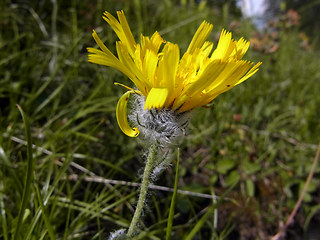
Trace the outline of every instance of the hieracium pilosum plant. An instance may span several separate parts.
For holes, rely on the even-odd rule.
[[[261,62],[255,64],[242,58],[251,44],[242,37],[237,41],[232,38],[232,34],[226,30],[222,30],[218,44],[213,52],[213,42],[205,41],[214,27],[204,20],[194,35],[186,52],[181,56],[178,45],[164,40],[157,31],[150,37],[141,35],[140,44],[135,41],[123,11],[117,11],[118,20],[106,11],[103,17],[115,32],[119,39],[116,43],[117,57],[108,49],[94,30],[92,35],[101,50],[93,48],[88,48],[90,62],[115,68],[127,76],[135,86],[131,87],[118,83],[114,83],[123,86],[128,90],[119,99],[116,110],[117,121],[121,130],[130,137],[137,137],[140,132],[149,148],[148,155],[142,181],[137,207],[128,231],[121,230],[113,234],[110,238],[129,238],[138,232],[137,224],[142,212],[150,179],[165,166],[166,159],[159,160],[157,153],[169,148],[178,139],[185,134],[185,130],[191,113],[194,109],[206,105],[214,100],[219,95],[227,91],[246,80],[258,71]]]

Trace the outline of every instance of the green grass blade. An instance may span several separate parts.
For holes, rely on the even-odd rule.
[[[2,233],[0,230],[0,237],[3,237],[4,240],[8,240],[9,238],[9,234],[10,230],[9,227],[8,222],[10,222],[10,216],[8,220],[7,218],[8,214],[6,210],[6,206],[5,204],[7,196],[5,187],[6,183],[1,179],[13,177],[12,178],[16,185],[16,192],[21,191],[22,193],[22,188],[19,183],[20,183],[19,179],[16,174],[16,170],[14,172],[13,165],[8,158],[2,146],[0,146],[0,165],[3,165],[5,168],[3,172],[1,168],[0,170],[0,180],[1,178],[0,185],[0,213],[1,217],[0,220],[2,227]],[[6,173],[5,170],[8,170],[9,174]],[[2,140],[0,134],[0,141]]]
[[[16,185],[17,191],[22,192],[22,190],[23,186],[22,186],[19,178],[15,170],[13,165],[8,158],[2,146],[0,146],[0,160],[2,160],[2,162],[6,167],[8,169],[10,176],[12,176],[13,179]]]
[[[166,240],[170,240],[171,239],[171,235],[173,222],[174,213],[176,198],[177,190],[178,186],[179,172],[180,151],[180,150],[178,147],[177,158],[176,173],[175,177],[174,190],[171,201],[167,226],[166,236]]]
[[[54,99],[56,98],[58,94],[62,91],[66,83],[67,82],[62,82],[60,86],[49,95],[46,100],[35,109],[35,114],[39,112],[41,110],[49,103]]]
[[[67,155],[60,170],[58,171],[56,176],[51,186],[48,190],[46,195],[44,197],[43,202],[46,203],[49,201],[50,197],[52,197],[54,191],[57,187],[63,175],[67,170],[72,160],[72,158],[68,158],[70,157]],[[27,240],[31,239],[32,232],[38,222],[41,215],[41,210],[42,209],[38,208],[34,215],[27,232],[25,234],[25,238],[23,239]]]
[[[3,183],[1,181],[0,184],[0,210],[2,226],[4,240],[8,240],[8,228],[6,215],[4,201],[3,187]]]
[[[33,161],[32,148],[31,133],[29,121],[27,117],[22,109],[19,105],[17,105],[24,122],[24,126],[25,130],[27,145],[27,172],[25,180],[24,188],[21,205],[19,211],[18,219],[16,228],[13,237],[14,235],[13,239],[16,240],[19,238],[19,234],[20,228],[25,210],[30,199],[30,193],[33,175],[33,168],[34,166]]]
[[[223,202],[224,197],[238,184],[236,183],[234,183],[234,184],[230,186],[230,188],[225,191],[223,195],[221,195],[216,203],[211,206],[208,210],[200,219],[191,231],[187,236],[185,239],[186,240],[192,240],[196,233],[198,232],[209,217],[217,206],[219,205],[222,200]]]
[[[208,210],[200,219],[197,223],[192,230],[185,239],[186,240],[192,240],[195,235],[201,228],[213,211],[214,210],[214,206],[211,206]]]
[[[42,214],[43,219],[45,223],[46,229],[48,233],[51,240],[56,240],[55,235],[53,231],[53,228],[46,214],[45,215],[45,210],[44,203],[41,196],[38,186],[35,184],[34,183],[35,193],[36,191],[36,196],[40,206]]]

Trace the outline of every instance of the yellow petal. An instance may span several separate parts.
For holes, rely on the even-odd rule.
[[[197,107],[201,106],[203,105],[200,105],[203,100],[203,97],[205,97],[205,94],[201,93],[203,94],[195,95],[194,97],[188,98],[189,99],[185,102],[183,104],[178,110],[177,112],[183,112],[193,109]]]
[[[150,85],[155,86],[155,72],[157,67],[158,61],[158,57],[156,53],[150,50],[147,50],[145,56],[143,64],[144,72],[146,75],[150,84]]]
[[[211,57],[213,59],[222,59],[220,60],[225,61],[227,60],[234,49],[235,48],[235,44],[232,39],[232,34],[224,29],[223,29],[220,36],[218,44],[216,49],[213,53]]]
[[[251,67],[252,63],[245,61],[238,61],[234,62],[229,62],[226,66],[222,73],[218,76],[216,80],[211,83],[206,90],[206,92],[217,91],[221,91],[216,89],[223,85],[227,87],[229,87],[232,85],[244,75],[248,70]]]
[[[165,42],[157,31],[152,35],[151,39],[147,36],[145,36],[141,35],[141,44],[142,48],[146,50],[150,50],[154,52],[154,53],[158,53],[158,52],[160,48],[161,44]]]
[[[229,73],[228,77],[222,81],[221,81],[216,85],[210,86],[202,100],[202,101],[198,102],[198,104],[192,104],[191,108],[194,108],[202,106],[210,102],[219,95],[229,90],[235,86],[249,78],[259,70],[258,68],[261,64],[261,62],[258,63],[248,71],[248,70],[252,65],[252,63],[247,61],[237,61],[235,67],[234,66],[231,73]],[[190,110],[185,108],[185,107],[186,106],[180,110]],[[246,73],[245,77],[243,75]]]
[[[116,58],[112,53],[104,44],[99,37],[95,31],[94,29],[92,35],[94,39],[98,45],[103,51],[104,52],[109,56],[112,57],[112,55],[115,59]]]
[[[137,66],[138,70],[142,71],[143,67],[143,65],[141,55],[141,49],[140,44],[137,44],[136,47],[133,58],[134,60],[135,65]]]
[[[252,65],[252,63],[247,61],[238,61],[234,67],[233,67],[231,72],[228,73],[228,76],[217,84],[210,86],[211,87],[207,89],[206,99],[204,99],[202,105],[206,104],[211,101],[216,97],[221,94],[229,90],[234,87],[239,80],[249,69]]]
[[[176,74],[179,62],[180,55],[179,48],[177,44],[173,44],[168,42],[164,47],[163,51],[162,52],[163,54],[159,62],[158,71],[158,85],[154,86],[156,87],[167,87],[170,93],[171,94],[175,85],[175,82]]]
[[[151,40],[151,47],[152,45],[151,50],[152,50],[157,53],[158,52],[161,45],[161,44],[165,42],[158,32],[156,31],[152,36],[150,40]]]
[[[145,88],[144,86],[134,73],[117,58],[111,53],[112,54],[108,54],[104,51],[101,51],[97,49],[91,48],[87,48],[88,52],[93,54],[88,54],[88,61],[94,63],[98,64],[112,67],[120,71],[130,78],[130,79],[142,92]]]
[[[92,54],[89,54],[88,57],[88,61],[91,62],[107,66],[110,66],[119,70],[128,76],[128,73],[130,77],[130,73],[128,69],[112,54],[107,54],[106,52],[98,50],[98,49],[91,48],[87,48],[88,52]]]
[[[135,51],[135,46],[136,44],[133,36],[125,16],[123,11],[117,11],[117,13],[119,21],[109,13],[105,11],[103,19],[108,22],[109,26],[110,25],[117,35],[122,43],[127,47],[130,55],[133,56],[133,55]]]
[[[134,82],[140,91],[144,93],[142,94],[146,94],[148,89],[150,89],[151,88],[147,80],[147,78],[140,70],[134,62],[132,58],[129,54],[128,51],[127,47],[121,42],[118,41],[116,44],[116,47],[118,55],[120,62],[130,70],[131,74],[135,76],[139,81],[140,82]]]
[[[247,74],[239,80],[236,84],[237,85],[241,83],[246,80],[257,72],[260,69],[258,68],[262,63],[263,62],[258,62],[255,66],[251,68]]]
[[[148,109],[150,110],[151,108],[160,109],[164,106],[166,100],[168,95],[168,89],[164,88],[152,88],[148,94],[148,95],[145,102],[145,107],[144,105],[145,110]]]
[[[139,85],[138,81],[139,81],[132,73],[124,64],[120,62],[118,58],[114,56],[114,54],[106,47],[97,34],[94,30],[93,31],[92,35],[98,45],[102,50],[102,51],[92,48],[87,48],[88,52],[93,53],[88,56],[88,58],[89,62],[93,62],[94,63],[112,67],[119,70],[120,71],[130,78],[134,83]]]
[[[186,87],[186,96],[187,94],[190,98],[191,97],[198,93],[203,91],[206,88],[213,82],[215,81],[217,77],[221,74],[224,69],[226,65],[226,63],[224,63],[219,60],[215,60],[209,64],[203,72],[198,78],[198,79],[190,84],[190,85]]]
[[[179,111],[184,111],[188,106],[189,111],[189,106],[198,105],[199,102],[202,102],[205,93],[205,89],[209,87],[212,83],[219,80],[221,75],[223,75],[226,67],[228,63],[222,62],[219,60],[214,60],[213,62],[209,63],[201,73],[202,74],[198,74],[196,79],[187,85],[185,87],[179,97],[175,99],[173,106],[172,105],[173,110],[180,108]],[[186,104],[187,102],[187,106],[183,106]]]
[[[131,128],[129,125],[127,118],[127,104],[129,97],[131,93],[134,93],[134,91],[127,91],[126,93],[122,95],[122,96],[119,100],[117,105],[116,112],[117,121],[120,128],[123,132],[124,133],[130,137],[137,137],[139,134],[139,130],[136,128]]]
[[[203,44],[212,30],[213,26],[212,24],[208,23],[205,21],[204,20],[197,30],[188,48],[187,53],[192,54],[195,50],[197,48],[201,48]]]
[[[243,38],[241,38],[238,42],[237,40],[235,51],[234,49],[235,55],[237,60],[240,60],[244,55],[247,51],[250,45],[250,42],[247,41]]]
[[[205,57],[209,57],[208,56],[212,50],[213,46],[213,43],[208,41],[204,42],[204,43],[201,48],[202,52],[202,53]]]

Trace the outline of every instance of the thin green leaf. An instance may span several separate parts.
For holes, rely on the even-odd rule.
[[[17,224],[13,237],[14,240],[16,240],[19,238],[19,234],[22,221],[25,210],[30,199],[30,193],[33,176],[33,168],[34,166],[33,161],[32,148],[31,133],[29,121],[27,117],[22,109],[19,105],[17,105],[18,109],[19,110],[24,122],[24,126],[25,130],[27,145],[27,168],[25,182],[22,200],[19,212]]]
[[[214,206],[211,206],[208,210],[200,219],[197,223],[192,230],[185,239],[186,240],[192,240],[196,233],[200,230],[202,226],[206,221],[213,211],[214,210]]]
[[[167,226],[166,236],[166,240],[170,240],[171,239],[171,235],[172,229],[173,221],[175,206],[177,190],[178,186],[179,173],[179,169],[180,153],[179,155],[180,150],[178,147],[177,154],[177,158],[176,173],[175,177],[174,190],[171,201]]]
[[[46,226],[46,230],[48,231],[49,236],[51,240],[56,240],[55,235],[53,231],[53,228],[45,212],[44,202],[43,201],[38,187],[35,183],[34,186],[37,198],[38,201],[41,209],[42,215],[44,221]]]
[[[35,114],[39,112],[42,109],[50,102],[51,102],[51,100],[55,99],[58,95],[63,89],[67,82],[65,81],[57,88],[56,89],[56,90],[51,93],[50,96],[48,96],[44,102],[35,109]]]
[[[0,181],[0,210],[2,226],[3,232],[4,240],[8,240],[9,239],[8,234],[8,228],[6,214],[4,202],[3,185],[2,181],[1,183]]]
[[[208,210],[200,219],[191,231],[187,236],[185,239],[186,240],[192,240],[196,233],[198,232],[209,217],[213,211],[220,203],[224,198],[237,184],[238,183],[234,183],[230,188],[226,190],[226,191],[218,200],[214,205],[210,206]]]

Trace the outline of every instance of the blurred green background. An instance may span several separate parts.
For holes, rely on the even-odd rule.
[[[319,1],[284,1],[264,31],[257,31],[250,20],[242,18],[235,1],[150,0],[118,1],[101,0],[65,1],[60,0],[20,1],[5,0],[0,2],[0,233],[1,239],[42,239],[106,239],[111,231],[128,227],[134,210],[138,187],[110,183],[110,179],[128,182],[140,182],[144,150],[142,140],[125,136],[118,127],[115,115],[115,106],[124,89],[112,84],[117,81],[132,86],[129,80],[116,70],[87,62],[87,47],[96,46],[91,34],[94,28],[110,50],[115,53],[116,36],[101,16],[105,10],[115,15],[117,10],[124,9],[135,38],[139,42],[140,34],[151,35],[157,29],[165,40],[179,44],[181,52],[185,51],[200,23],[205,19],[215,26],[209,40],[216,43],[222,28],[232,31],[236,40],[242,36],[251,41],[251,48],[244,58],[255,62],[262,61],[263,65],[255,76],[214,100],[211,109],[199,108],[193,116],[180,150],[179,189],[206,194],[227,195],[216,205],[211,199],[184,194],[177,194],[172,239],[223,239],[269,239],[283,225],[298,199],[312,165],[319,140],[320,123],[319,13]],[[319,167],[318,165],[300,208],[284,239],[318,239],[320,222]],[[149,197],[142,230],[136,239],[164,239],[172,193],[167,191],[153,190]],[[154,184],[173,188],[175,168],[174,163]],[[24,123],[16,104],[19,104],[29,118],[29,125]],[[33,144],[32,157],[28,157],[26,142]],[[31,138],[27,139],[25,131],[30,126]]]

